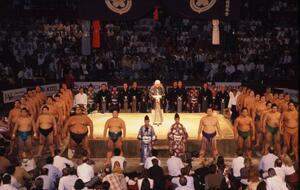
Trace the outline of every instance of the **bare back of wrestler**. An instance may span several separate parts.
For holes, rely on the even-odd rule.
[[[70,135],[69,148],[72,152],[72,154],[74,153],[76,146],[78,146],[82,145],[82,146],[88,153],[88,155],[90,155],[90,151],[88,138],[87,136],[89,132],[89,138],[93,140],[93,123],[89,117],[87,115],[83,114],[82,108],[79,106],[75,108],[75,115],[71,116],[66,122],[64,126],[63,133],[63,138],[69,134]],[[91,130],[88,130],[88,126],[89,128]]]
[[[198,137],[201,141],[200,152],[200,159],[204,158],[207,151],[208,146],[209,147],[211,148],[212,155],[215,159],[218,154],[216,138],[217,132],[218,132],[222,139],[223,137],[223,136],[221,132],[218,120],[213,115],[212,116],[213,112],[212,108],[208,108],[207,111],[207,115],[203,117],[200,121],[199,129],[198,130]]]
[[[298,111],[297,111],[293,102],[291,102],[287,105],[289,106],[288,111],[284,112],[281,117],[280,122],[281,130],[281,134],[283,134],[284,141],[283,152],[284,153],[288,153],[288,151],[291,147],[298,163],[299,160],[298,155],[298,129],[299,125],[298,120]]]
[[[273,104],[270,112],[267,113],[264,118],[263,125],[263,131],[266,139],[264,149],[264,153],[266,153],[268,148],[270,145],[273,146],[273,139],[274,141],[274,145],[278,154],[281,154],[281,144],[280,129],[279,131],[280,125],[280,119],[281,115],[279,111],[278,113],[278,108],[276,104]]]
[[[126,134],[126,128],[125,123],[122,119],[118,117],[118,113],[116,110],[112,112],[113,117],[107,120],[105,124],[103,136],[105,139],[108,131],[109,139],[108,137],[108,142],[107,146],[108,146],[107,158],[107,162],[109,162],[109,161],[112,156],[113,149],[116,147],[122,150],[122,137],[125,138]],[[122,151],[121,156],[123,153]]]
[[[53,139],[55,135],[56,137],[57,131],[57,124],[54,116],[49,113],[49,109],[47,106],[43,106],[42,111],[42,112],[38,117],[36,124],[37,128],[39,132],[39,148],[37,156],[41,156],[42,154],[43,149],[46,143],[48,144],[52,156],[54,156],[54,148]]]
[[[25,108],[22,108],[21,111],[21,116],[17,119],[12,135],[12,139],[15,139],[17,135],[18,141],[19,155],[22,155],[23,152],[31,151],[32,149],[32,134],[34,131],[34,137],[36,137],[36,131],[35,124],[32,117],[29,115],[29,111]]]
[[[234,125],[234,136],[237,142],[238,148],[242,149],[246,152],[247,156],[251,157],[251,140],[254,141],[255,139],[255,130],[254,123],[252,119],[248,114],[248,112],[247,108],[244,107],[239,117],[235,120]]]

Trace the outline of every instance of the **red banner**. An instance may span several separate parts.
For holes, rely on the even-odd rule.
[[[98,20],[93,20],[92,23],[93,34],[92,45],[93,48],[100,48],[100,28],[101,30],[100,21]]]

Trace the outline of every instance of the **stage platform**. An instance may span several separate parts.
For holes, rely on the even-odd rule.
[[[140,128],[144,123],[144,118],[146,114],[150,117],[150,122],[153,123],[153,115],[150,113],[120,113],[119,117],[125,121],[126,127],[126,135],[125,140],[136,140],[138,132]],[[180,113],[180,122],[183,124],[187,131],[189,136],[189,140],[196,140],[200,121],[201,118],[207,114],[204,113]],[[94,126],[94,138],[96,139],[103,140],[103,134],[105,122],[112,117],[112,113],[107,113],[103,114],[99,113],[93,113],[88,115],[93,122]],[[162,125],[158,126],[153,126],[158,139],[166,139],[169,130],[172,124],[174,124],[174,113],[164,113],[163,116],[164,121],[163,121]],[[220,114],[214,113],[218,120],[225,139],[233,139],[233,134],[232,125],[230,121]]]
[[[120,113],[119,116],[121,118],[125,121],[126,127],[126,136],[123,142],[123,148],[125,157],[132,158],[139,157],[139,153],[140,145],[137,136],[140,126],[143,125],[145,113]],[[94,125],[94,139],[90,141],[90,145],[92,154],[91,156],[95,158],[102,158],[106,156],[106,139],[103,138],[104,127],[106,120],[112,117],[112,113],[107,113],[103,114],[99,113],[88,114],[92,120]],[[236,148],[236,144],[233,137],[232,123],[221,114],[213,113],[218,119],[224,138],[222,139],[217,136],[217,144],[220,154],[227,157],[231,157],[235,154]],[[187,144],[187,151],[199,151],[200,142],[197,138],[197,134],[200,120],[206,113],[180,113],[180,121],[185,127],[188,133],[189,137]],[[168,147],[167,134],[171,125],[174,123],[174,113],[164,113],[164,121],[162,125],[158,126],[153,126],[158,139],[154,144],[154,147],[159,150],[159,157],[169,157]],[[153,119],[153,115],[151,113],[147,113],[152,124]]]

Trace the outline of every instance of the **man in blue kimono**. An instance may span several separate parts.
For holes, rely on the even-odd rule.
[[[147,158],[151,156],[152,144],[154,140],[156,140],[157,137],[156,136],[153,128],[150,124],[150,121],[148,115],[146,115],[144,121],[145,124],[142,126],[141,127],[139,131],[137,139],[141,141],[141,147],[140,151],[141,159],[141,163],[143,163],[144,164]]]

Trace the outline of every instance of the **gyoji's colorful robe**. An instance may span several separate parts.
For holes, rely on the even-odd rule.
[[[151,156],[152,144],[154,140],[156,140],[157,137],[156,136],[153,128],[150,124],[147,128],[144,124],[140,129],[137,137],[141,142],[140,157],[141,155],[141,162],[145,163],[146,159]]]
[[[168,133],[167,137],[169,141],[169,150],[170,152],[174,152],[175,150],[175,155],[178,156],[180,156],[180,154],[185,153],[186,149],[186,142],[188,138],[188,134],[187,134],[186,130],[183,125],[179,123],[177,125],[176,123],[172,125],[169,132]]]

